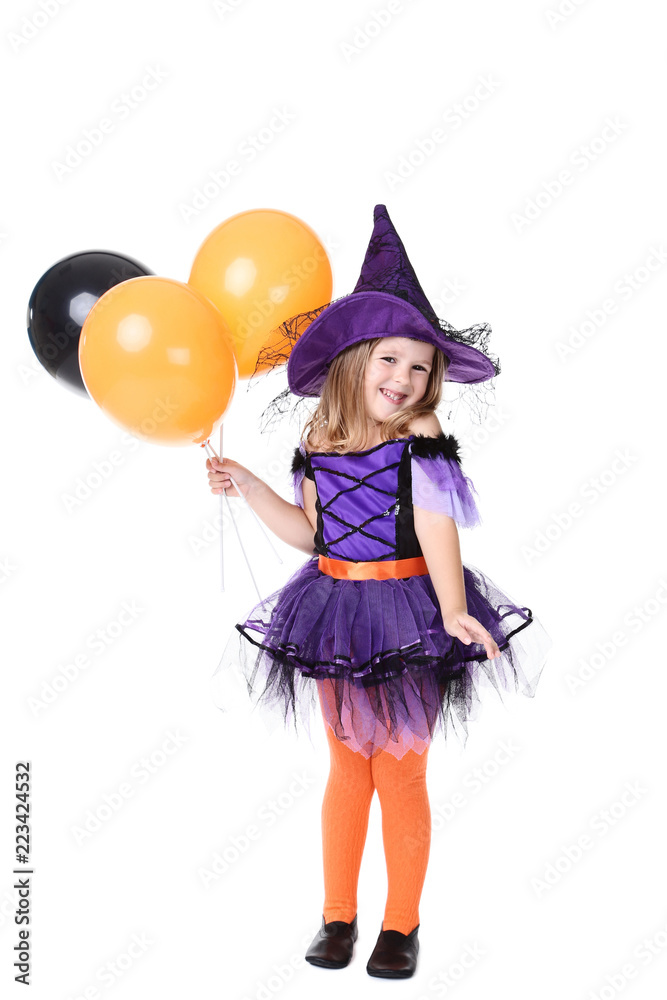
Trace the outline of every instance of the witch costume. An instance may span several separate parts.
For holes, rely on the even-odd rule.
[[[315,483],[317,520],[313,555],[275,592],[254,607],[231,635],[213,678],[241,669],[252,702],[279,714],[288,726],[302,720],[306,726],[318,701],[329,729],[352,750],[369,759],[384,750],[400,760],[407,751],[424,752],[437,730],[452,731],[465,743],[469,721],[476,718],[485,688],[533,696],[552,641],[529,607],[519,605],[478,568],[463,563],[467,611],[491,634],[502,654],[490,660],[482,643],[465,644],[445,631],[438,599],[414,527],[413,506],[449,515],[460,527],[473,528],[481,523],[473,484],[463,471],[456,437],[441,432],[436,438],[413,433],[357,452],[307,452],[302,442],[295,450],[291,470],[295,503],[303,507],[303,477]],[[437,318],[420,285],[384,205],[375,206],[373,235],[354,292],[282,323],[283,348],[275,336],[257,364],[264,369],[287,362],[288,389],[275,398],[268,411],[271,418],[289,408],[289,395],[306,398],[319,396],[332,359],[352,343],[377,337],[405,336],[431,343],[448,357],[447,379],[470,386],[485,383],[501,370],[498,361],[485,350],[490,328],[485,323],[461,331]]]

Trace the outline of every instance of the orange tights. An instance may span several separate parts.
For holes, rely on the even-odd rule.
[[[352,750],[336,737],[330,726],[325,724],[330,750],[331,766],[322,806],[322,823],[325,899],[323,915],[326,922],[337,920],[350,922],[357,912],[357,887],[373,792],[377,789],[382,812],[382,831],[388,879],[388,892],[382,927],[408,934],[419,924],[419,903],[427,869],[431,836],[431,816],[426,783],[427,748],[421,755],[409,749],[400,760],[384,750],[370,759]]]

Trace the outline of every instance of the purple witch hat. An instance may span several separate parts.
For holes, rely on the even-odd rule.
[[[308,312],[298,314],[285,321],[273,332],[269,344],[259,354],[256,373],[287,363],[288,390],[280,394],[264,412],[272,415],[289,408],[286,397],[289,393],[301,397],[315,397],[320,395],[331,361],[344,349],[357,342],[378,337],[403,336],[419,339],[432,344],[446,355],[449,363],[444,380],[462,383],[482,383],[500,373],[499,360],[485,351],[491,331],[489,324],[481,323],[460,331],[438,318],[419,282],[402,243],[390,219],[385,204],[374,208],[374,226],[358,281],[353,292]]]

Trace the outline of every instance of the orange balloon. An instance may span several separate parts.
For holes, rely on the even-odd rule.
[[[259,351],[270,338],[270,332],[292,315],[314,309],[331,301],[332,271],[326,251],[314,231],[296,216],[278,210],[259,209],[240,213],[231,217],[212,231],[201,246],[193,263],[188,283],[210,299],[223,315],[231,331],[240,377],[249,377],[255,370]],[[258,372],[269,366],[262,365]]]
[[[155,444],[178,445],[204,442],[219,424],[233,396],[237,377],[236,363],[230,333],[222,316],[206,298],[187,284],[155,276],[142,276],[121,282],[103,294],[93,306],[85,320],[79,339],[79,362],[84,383],[89,394],[113,421],[141,439]]]

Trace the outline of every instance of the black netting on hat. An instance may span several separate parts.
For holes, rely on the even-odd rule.
[[[247,383],[246,392],[266,378],[280,376],[282,381],[286,381],[286,366],[293,346],[314,319],[330,305],[348,296],[337,297],[317,308],[292,316],[273,330],[259,353],[254,371]],[[447,419],[452,419],[460,401],[465,403],[474,422],[481,424],[495,400],[493,377],[485,382],[472,384],[444,381],[442,407],[449,407]],[[317,407],[318,397],[302,397],[292,394],[289,387],[284,387],[268,403],[259,418],[259,426],[262,433],[272,432],[283,419],[297,419],[301,425]],[[452,324],[435,316],[432,311],[417,306],[425,317],[449,338],[478,350],[490,360],[496,376],[500,373],[501,367],[498,358],[489,352],[487,346],[491,331],[489,323],[480,323],[458,331]],[[403,290],[399,289],[398,296],[416,304]],[[456,386],[456,390],[447,388]]]
[[[264,347],[260,349],[254,371],[247,384],[247,391],[278,370],[284,380],[286,376],[286,366],[293,346],[314,319],[331,304],[346,296],[340,296],[312,310],[303,312],[290,317],[271,332]],[[260,432],[265,433],[270,432],[283,418],[296,416],[300,419],[313,410],[313,397],[302,397],[293,395],[288,386],[278,393],[270,402],[262,413],[259,420]]]

